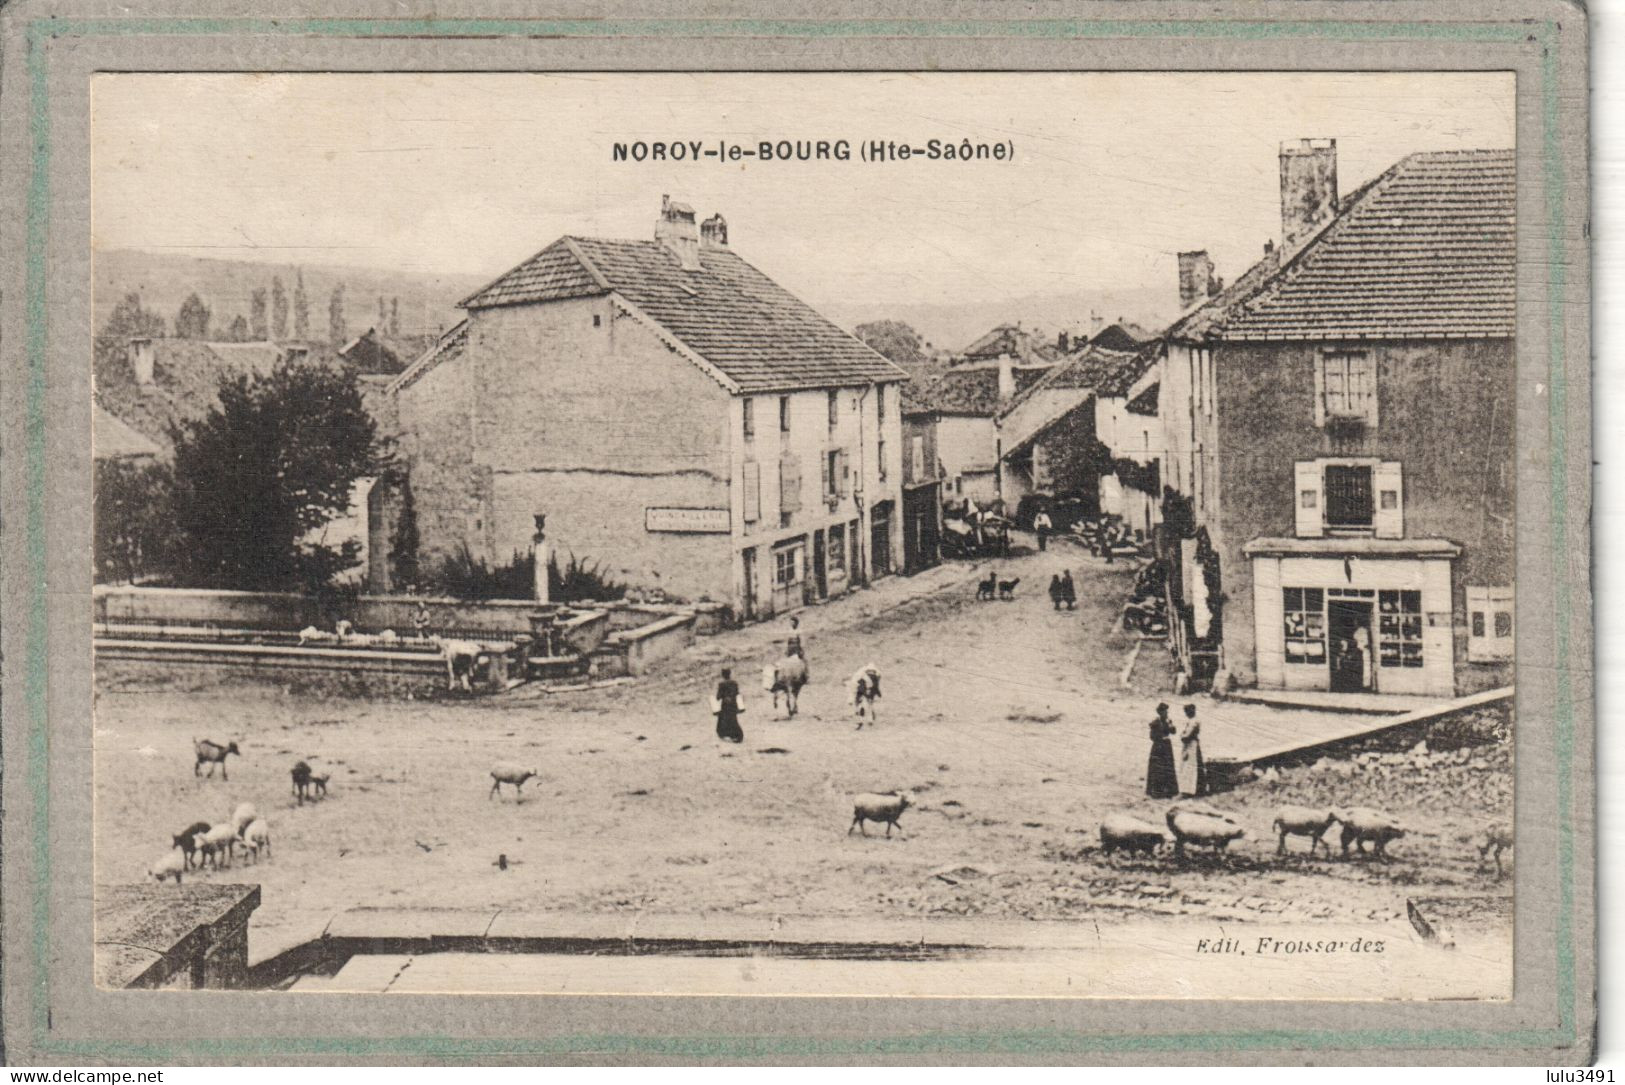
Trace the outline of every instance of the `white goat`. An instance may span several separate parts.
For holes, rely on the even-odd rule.
[[[242,837],[242,842],[245,849],[245,856],[252,854],[257,864],[262,851],[268,858],[271,851],[271,839],[268,823],[262,818],[257,818],[245,828]]]
[[[234,811],[230,822],[231,832],[240,838],[244,829],[259,817],[258,813],[252,803],[244,802],[237,805]]]
[[[493,795],[500,795],[500,787],[504,784],[510,784],[515,787],[516,801],[522,798],[522,784],[532,777],[539,778],[539,771],[534,768],[527,768],[513,762],[498,762],[492,769],[490,773],[493,783],[488,799]]]
[[[849,836],[853,828],[859,829],[863,836],[867,836],[866,822],[870,820],[887,824],[886,835],[889,839],[893,826],[903,835],[899,821],[900,815],[913,804],[910,796],[906,794],[888,793],[884,794],[866,793],[855,796],[853,821],[848,831]]]
[[[160,883],[169,877],[173,877],[177,885],[181,885],[183,872],[185,868],[185,857],[175,850],[171,850],[155,860],[147,870],[147,874]]]

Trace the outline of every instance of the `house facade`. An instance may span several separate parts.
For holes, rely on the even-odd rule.
[[[1221,291],[1171,329],[1159,396],[1169,447],[1167,481],[1189,504],[1199,539],[1182,539],[1181,582],[1187,667],[1199,651],[1214,652],[1214,668],[1240,684],[1271,688],[1449,696],[1510,683],[1513,644],[1514,166],[1510,150],[1410,155],[1344,201],[1337,198],[1335,142],[1300,140],[1281,149],[1283,242],[1232,287]]]
[[[1148,539],[1161,519],[1161,466],[1165,451],[1159,409],[1161,375],[1166,348],[1162,341],[1155,341],[1137,350],[1132,363],[1100,385],[1095,401],[1097,435],[1111,456],[1110,468],[1099,478],[1099,512],[1119,517],[1128,528]]]
[[[570,556],[598,564],[611,579],[681,599],[727,601],[744,617],[776,614],[898,568],[903,555],[903,447],[898,368],[812,310],[733,253],[720,215],[698,227],[692,209],[666,200],[651,242],[564,237],[463,302],[469,316],[393,382],[423,560],[431,562],[466,548],[474,558],[496,566],[529,551],[541,516],[547,545],[562,564]]]
[[[938,451],[939,418],[934,407],[911,380],[901,386],[900,393],[903,433],[903,570],[910,574],[940,563],[940,544],[942,517],[942,467]]]

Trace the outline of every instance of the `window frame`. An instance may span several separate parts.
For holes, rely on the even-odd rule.
[[[1378,416],[1378,361],[1372,349],[1352,346],[1329,347],[1320,351],[1316,364],[1316,424],[1323,427],[1330,421],[1359,421],[1374,427]],[[1359,363],[1362,388],[1357,395],[1353,390],[1357,359]],[[1333,389],[1334,367],[1337,389]],[[1338,404],[1334,408],[1334,396]]]
[[[1286,664],[1304,666],[1326,666],[1329,659],[1327,648],[1328,633],[1327,626],[1326,591],[1317,587],[1282,587],[1282,616],[1283,656]],[[1318,653],[1310,650],[1310,646],[1318,646]]]
[[[753,441],[755,434],[754,411],[754,397],[742,397],[742,427],[743,441]]]
[[[788,435],[791,431],[791,421],[790,396],[782,394],[779,398],[779,430],[781,434]]]

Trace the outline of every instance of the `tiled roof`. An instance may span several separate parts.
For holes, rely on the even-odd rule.
[[[1223,320],[1218,332],[1224,339],[1416,339],[1454,337],[1511,337],[1515,329],[1515,157],[1510,149],[1419,153],[1408,156],[1351,199],[1329,226]]]
[[[974,364],[950,369],[925,388],[922,393],[941,414],[992,418],[1000,409],[997,365]],[[1012,366],[1017,398],[1054,368],[1050,366]]]
[[[153,338],[154,382],[145,388],[136,383],[124,343],[100,343],[94,359],[97,400],[112,415],[167,451],[171,446],[171,426],[199,417],[218,405],[219,382],[223,376],[269,374],[281,353],[278,345],[267,343],[217,343],[177,338]]]
[[[401,372],[405,366],[397,352],[386,344],[375,328],[369,328],[338,351],[338,355],[354,367],[359,374],[382,374],[392,376]]]
[[[936,410],[934,402],[927,393],[926,383],[918,378],[912,377],[900,384],[900,395],[901,413],[905,416],[914,416],[932,413]]]
[[[142,435],[110,413],[98,403],[93,403],[93,455],[96,460],[125,459],[159,456],[161,450],[157,443]]]
[[[445,333],[418,358],[389,383],[386,390],[390,393],[396,393],[413,384],[432,369],[442,363],[461,356],[467,341],[467,321],[463,320]]]
[[[859,340],[846,333],[728,249],[702,247],[699,271],[684,270],[676,256],[660,242],[564,237],[462,303],[469,309],[615,293],[745,393],[899,381],[907,374]]]
[[[1160,382],[1150,385],[1142,392],[1127,403],[1125,408],[1128,412],[1149,417],[1157,417],[1159,410],[1159,398]]]
[[[1102,391],[1102,385],[1122,383],[1124,389],[1144,371],[1135,367],[1139,354],[1109,350],[1091,346],[1068,361],[1052,368],[1030,386],[1019,391],[999,412],[1001,417],[1008,415],[1026,401],[1046,391],[1072,389],[1086,390],[1099,394],[1111,394]]]
[[[1138,325],[1128,321],[1119,320],[1105,327],[1088,340],[1088,344],[1110,349],[1124,351],[1134,351],[1147,342],[1156,338],[1156,333],[1151,332]]]

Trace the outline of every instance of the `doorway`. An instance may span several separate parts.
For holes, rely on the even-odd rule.
[[[741,610],[744,621],[754,620],[756,616],[756,585],[757,581],[756,564],[756,549],[753,547],[742,550],[743,575],[742,580],[742,592],[743,596]]]
[[[1328,632],[1330,639],[1330,690],[1334,692],[1361,692],[1370,690],[1372,672],[1371,648],[1372,604],[1366,601],[1333,598],[1328,600]]]
[[[827,561],[826,538],[825,529],[817,529],[813,534],[813,570],[816,595],[819,600],[827,598],[828,591],[827,580]]]

